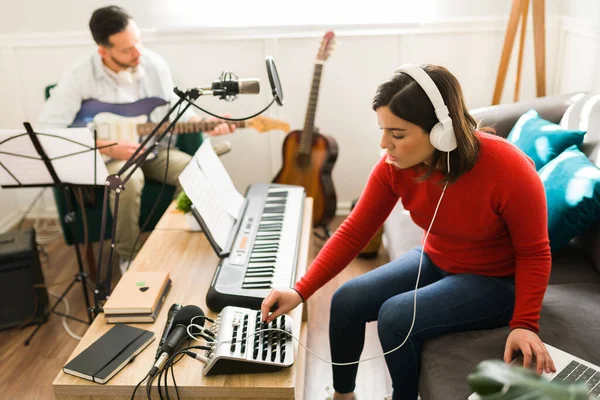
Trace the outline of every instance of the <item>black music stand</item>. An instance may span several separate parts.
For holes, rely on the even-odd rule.
[[[61,189],[65,197],[68,211],[64,218],[65,224],[65,234],[70,242],[74,242],[78,266],[78,272],[49,312],[89,325],[92,321],[92,316],[90,312],[90,302],[87,290],[87,274],[84,270],[79,245],[73,238],[73,232],[76,216],[71,199],[70,191],[72,186],[97,186],[98,166],[104,166],[104,162],[98,156],[94,131],[93,146],[70,139],[64,135],[40,133],[34,131],[29,123],[25,121],[24,126],[27,132],[15,131],[14,135],[0,141],[0,155],[5,156],[4,163],[0,159],[0,185],[5,188],[57,187]],[[68,182],[60,178],[69,174],[61,160],[66,158],[84,154],[93,151],[94,166],[93,171],[93,179],[88,179],[88,184]],[[87,321],[56,311],[58,305],[77,282],[81,282],[88,317]],[[63,147],[74,145],[84,149],[68,154],[61,154],[51,158],[39,139],[41,138],[48,144],[56,154],[58,147],[49,145],[54,140],[64,140]],[[23,344],[27,346],[45,321],[37,324],[36,328],[29,336]],[[62,170],[58,173],[55,164],[61,165]],[[15,167],[12,171],[5,163]],[[25,139],[26,135],[30,138],[30,143]],[[10,151],[4,151],[2,145]],[[112,146],[112,144],[100,148]]]

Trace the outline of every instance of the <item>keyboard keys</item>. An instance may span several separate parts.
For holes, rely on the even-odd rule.
[[[294,227],[299,219],[287,214],[289,212],[288,201],[292,201],[292,215],[302,211],[300,205],[296,200],[296,196],[288,196],[289,190],[285,188],[269,187],[267,194],[250,255],[242,285],[242,289],[269,289],[275,286],[290,286],[293,280],[293,265],[290,261],[290,254],[283,255],[282,252],[289,253],[290,246],[286,246],[284,242],[290,240],[290,233],[295,232],[297,237],[298,226]]]
[[[569,384],[577,382],[586,382],[590,389],[589,393],[593,395],[591,398],[595,398],[600,395],[600,371],[595,370],[594,368],[590,368],[574,360],[573,360],[554,377],[553,380],[562,381]]]

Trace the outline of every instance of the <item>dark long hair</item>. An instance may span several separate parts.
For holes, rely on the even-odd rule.
[[[477,128],[477,123],[467,110],[461,88],[456,78],[444,67],[433,65],[421,65],[423,69],[431,78],[440,92],[449,112],[457,142],[457,148],[450,153],[450,172],[447,171],[447,153],[436,149],[432,160],[419,180],[427,180],[436,169],[442,169],[444,177],[443,182],[453,183],[463,174],[471,170],[477,161],[480,145],[479,141],[474,133]],[[379,107],[388,106],[391,112],[398,117],[420,127],[429,134],[435,124],[439,122],[436,116],[432,102],[419,84],[410,75],[403,73],[396,73],[390,80],[379,85],[373,100],[373,108],[375,112]]]

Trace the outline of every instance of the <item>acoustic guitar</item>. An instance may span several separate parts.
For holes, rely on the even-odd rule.
[[[322,39],[315,62],[310,95],[303,130],[296,130],[288,133],[283,144],[283,166],[272,182],[303,186],[306,191],[306,195],[313,198],[313,227],[323,227],[328,236],[329,234],[328,225],[335,215],[337,206],[337,199],[331,173],[338,155],[338,145],[334,138],[320,133],[314,124],[321,77],[324,63],[330,55],[334,42],[334,32],[328,31]]]
[[[150,134],[157,124],[149,122],[151,113],[157,108],[169,104],[166,100],[156,97],[149,97],[130,103],[115,104],[103,102],[93,99],[84,100],[71,127],[84,127],[91,123],[96,131],[98,139],[115,141],[126,140],[136,143],[141,143],[146,135]],[[226,122],[234,125],[239,128],[252,128],[262,133],[272,130],[280,130],[287,131],[291,128],[288,123],[262,116],[243,121],[229,121],[217,120],[193,122],[176,122],[172,133],[181,134],[202,132],[211,130],[221,123]],[[103,155],[105,161],[111,160],[108,156]],[[147,146],[153,145],[152,141],[148,141]],[[169,124],[164,124],[163,129],[167,128]]]

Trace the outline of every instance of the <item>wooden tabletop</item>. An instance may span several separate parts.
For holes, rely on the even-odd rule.
[[[190,231],[183,214],[176,210],[173,202],[149,237],[129,269],[136,271],[168,271],[173,282],[167,300],[154,324],[130,324],[137,327],[155,332],[156,339],[129,364],[104,385],[59,372],[53,383],[54,393],[57,399],[105,398],[118,399],[129,399],[137,383],[141,381],[153,365],[157,348],[167,317],[167,311],[171,304],[198,305],[210,318],[216,315],[206,307],[205,298],[219,260],[203,233]],[[188,357],[181,359],[174,368],[175,375],[181,396],[209,399],[256,399],[260,398],[279,399],[303,399],[304,374],[306,350],[294,340],[295,360],[293,366],[274,373],[202,376],[203,363]],[[302,276],[306,269],[312,229],[312,198],[307,198],[305,202],[297,266],[297,277]],[[90,345],[113,326],[106,323],[104,315],[100,314],[94,321],[70,357],[69,361]],[[293,318],[293,333],[305,344],[307,339],[305,306],[301,305],[288,314]],[[136,393],[136,397],[145,397],[145,382]],[[155,379],[153,386],[153,397],[158,398]],[[175,390],[170,394],[175,399]]]

